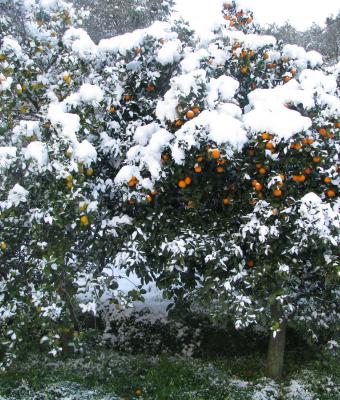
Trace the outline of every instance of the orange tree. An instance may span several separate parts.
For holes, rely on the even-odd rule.
[[[251,13],[237,9],[237,3],[225,4],[220,26],[202,41],[182,23],[156,23],[147,29],[103,40],[97,46],[82,29],[70,25],[78,20],[72,8],[63,0],[23,2],[27,7],[25,36],[19,42],[13,39],[10,22],[1,18],[0,57],[0,91],[2,112],[0,124],[0,275],[1,357],[2,367],[10,362],[32,332],[54,355],[61,350],[62,336],[74,332],[78,342],[82,312],[98,315],[103,309],[103,300],[120,301],[115,282],[116,268],[136,271],[143,282],[154,280],[177,301],[199,300],[209,305],[211,313],[217,317],[233,316],[237,327],[260,324],[272,332],[268,356],[269,376],[281,375],[286,324],[297,322],[313,335],[337,321],[336,296],[336,251],[339,236],[338,195],[339,106],[334,78],[321,72],[321,56],[294,46],[277,45],[273,37],[258,35]]]
[[[339,202],[338,197],[339,171],[339,101],[336,95],[336,79],[320,71],[322,59],[319,53],[306,51],[296,46],[277,44],[272,37],[258,35],[251,13],[237,9],[237,3],[224,4],[223,13],[225,22],[210,41],[183,57],[180,71],[170,80],[170,88],[156,106],[157,122],[138,128],[134,135],[134,146],[129,149],[124,166],[114,180],[121,185],[127,202],[125,211],[134,220],[115,262],[134,270],[146,281],[153,279],[176,302],[189,304],[193,301],[201,303],[217,318],[233,317],[237,328],[258,324],[270,331],[267,365],[267,375],[276,379],[282,376],[287,323],[299,325],[305,334],[317,339],[320,330],[329,328],[338,322],[339,312],[337,305],[338,289]],[[150,187],[140,185],[148,178],[151,182]]]

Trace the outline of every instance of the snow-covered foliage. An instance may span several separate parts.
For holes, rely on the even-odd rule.
[[[53,356],[60,352],[67,332],[82,330],[81,314],[99,316],[103,296],[121,307],[143,295],[142,285],[153,280],[175,300],[198,300],[210,304],[216,318],[232,310],[237,327],[260,323],[277,331],[283,319],[297,321],[313,334],[337,321],[337,249],[339,245],[339,120],[340,108],[335,77],[321,70],[321,56],[293,46],[280,47],[272,37],[258,35],[251,12],[237,9],[237,3],[225,4],[219,24],[203,42],[182,23],[157,22],[148,28],[94,43],[83,29],[76,26],[78,19],[72,7],[64,1],[31,0],[22,2],[26,15],[25,25],[28,37],[19,42],[11,36],[11,20],[1,17],[0,56],[0,93],[2,108],[0,127],[0,312],[4,366],[9,363],[30,329],[35,329]],[[116,282],[115,268],[137,273],[142,284],[124,295]],[[270,319],[269,305],[278,303],[282,311],[280,321]]]

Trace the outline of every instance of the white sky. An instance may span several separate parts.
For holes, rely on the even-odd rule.
[[[288,20],[299,29],[306,29],[314,22],[322,25],[325,21],[326,17],[332,14],[337,14],[340,10],[340,0],[246,0],[239,0],[239,3],[246,5],[254,12],[255,20],[262,24],[275,22],[281,24]],[[216,19],[216,14],[217,10],[221,10],[221,4],[229,1],[217,0],[176,0],[177,4],[176,8],[183,18],[190,21],[195,29],[202,29],[209,19]]]

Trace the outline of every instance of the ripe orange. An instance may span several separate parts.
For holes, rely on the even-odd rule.
[[[224,171],[224,167],[223,167],[220,166],[216,168],[216,172],[219,173],[223,173]]]
[[[0,244],[0,248],[3,252],[4,251],[7,249],[7,244],[5,242],[1,242]]]
[[[261,136],[263,140],[269,140],[270,139],[270,135],[267,133],[263,133]]]
[[[132,98],[132,96],[127,94],[125,95],[124,95],[123,99],[125,100],[123,101],[127,101],[126,102],[131,100]]]
[[[267,148],[265,149],[271,150],[275,147],[274,146],[272,142],[267,142],[265,147]]]
[[[253,18],[252,17],[248,17],[246,21],[248,24],[252,22],[253,20]]]
[[[297,73],[297,69],[293,68],[291,71],[291,73],[294,77]]]
[[[204,157],[203,156],[199,156],[196,158],[197,162],[203,162],[204,161]]]
[[[140,397],[142,394],[142,393],[141,389],[137,388],[138,389],[135,389],[134,393],[136,397]]]
[[[169,154],[167,153],[163,153],[161,157],[163,161],[168,161],[170,158]]]
[[[198,166],[195,166],[194,171],[197,173],[201,173],[202,171],[202,167]]]
[[[116,111],[115,107],[112,106],[109,110],[110,113],[115,113]]]
[[[263,189],[263,185],[261,183],[257,182],[254,184],[254,187],[256,191],[261,191]]]
[[[157,191],[152,191],[151,194],[152,196],[156,196],[157,195]]]
[[[268,53],[264,53],[263,55],[263,59],[266,60],[270,57],[269,56]]]
[[[135,54],[138,55],[141,53],[141,48],[137,47],[136,49],[135,47]]]
[[[280,174],[279,177],[280,177],[282,182],[284,182],[285,178],[286,177],[282,174]]]
[[[276,197],[281,197],[282,195],[282,191],[280,189],[276,189],[273,191],[273,195]]]
[[[152,202],[152,197],[149,195],[146,196],[146,201],[148,202]]]
[[[310,145],[314,143],[314,139],[312,138],[304,138],[303,140],[303,144],[308,145]]]
[[[128,182],[128,186],[131,187],[137,186],[136,185],[138,182],[137,178],[133,176]]]
[[[328,133],[326,129],[322,128],[320,129],[319,130],[319,134],[324,137],[327,137],[328,135]]]
[[[155,86],[151,84],[149,85],[148,85],[146,89],[148,92],[152,92],[155,91]]]
[[[266,168],[262,167],[263,168],[260,168],[258,172],[260,173],[258,174],[265,175],[267,172]]]
[[[285,83],[289,82],[292,78],[288,76],[284,76],[283,79],[284,83]]]
[[[294,175],[292,178],[293,181],[296,182],[303,183],[306,179],[305,175]]]
[[[290,148],[296,150],[301,150],[302,146],[301,143],[294,143],[296,144],[292,144]]]
[[[335,122],[334,126],[339,129],[340,127],[340,121],[336,122]]]
[[[254,266],[254,261],[253,260],[249,260],[247,261],[247,265],[249,268],[253,268]]]
[[[311,175],[312,169],[311,168],[307,168],[304,170],[305,174],[309,175],[310,173]]]
[[[319,163],[321,161],[321,157],[317,156],[313,157],[313,162],[315,163]]]
[[[288,57],[282,57],[282,61],[285,63],[288,63],[289,59]]]
[[[186,185],[190,185],[192,182],[191,178],[188,176],[184,179],[184,180],[186,184]]]
[[[324,179],[324,183],[329,184],[333,181],[332,180],[330,177],[325,177]]]
[[[178,182],[178,186],[183,189],[186,188],[187,185],[186,184],[185,180],[181,180]]]
[[[326,192],[327,197],[330,197],[331,198],[336,196],[336,192],[333,190],[331,189]]]
[[[245,50],[243,50],[241,54],[242,59],[243,58],[246,58],[248,54],[249,53]]]
[[[213,159],[219,159],[220,157],[220,151],[217,149],[215,149],[211,151],[211,155]]]
[[[228,198],[224,198],[223,200],[223,204],[226,205],[230,205],[231,203],[230,199]]]
[[[241,66],[240,71],[242,74],[247,74],[248,72],[248,67],[242,67]]]
[[[189,119],[191,119],[195,117],[195,115],[194,111],[190,110],[186,113],[186,117]]]
[[[198,107],[194,107],[192,110],[196,115],[200,113],[200,108]]]
[[[176,120],[175,125],[179,127],[183,125],[184,123],[184,121],[180,120]]]
[[[256,168],[258,169],[262,167],[262,164],[260,163],[256,163]]]

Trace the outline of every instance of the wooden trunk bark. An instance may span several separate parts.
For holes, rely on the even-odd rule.
[[[280,380],[283,374],[284,360],[284,356],[286,340],[286,335],[287,321],[283,318],[280,307],[277,303],[276,303],[271,306],[271,313],[272,321],[279,322],[281,328],[276,333],[275,338],[272,332],[270,336],[267,357],[267,364],[266,373],[267,377],[271,378],[275,380]]]

